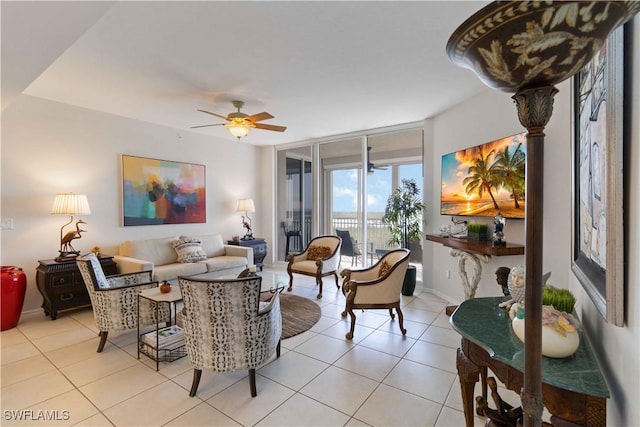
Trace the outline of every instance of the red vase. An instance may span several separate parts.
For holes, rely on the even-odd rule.
[[[14,266],[1,266],[1,289],[0,299],[1,297],[0,330],[2,331],[13,328],[17,325],[20,317],[23,306],[26,290],[26,276],[22,269]]]

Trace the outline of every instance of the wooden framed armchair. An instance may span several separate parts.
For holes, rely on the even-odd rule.
[[[406,335],[406,330],[403,325],[403,316],[400,306],[401,291],[409,261],[410,251],[406,249],[395,249],[388,252],[375,264],[369,268],[356,270],[345,269],[341,274],[344,278],[342,290],[346,297],[345,309],[341,314],[343,318],[349,313],[351,320],[350,331],[345,335],[347,339],[353,339],[356,318],[353,309],[388,309],[392,320],[395,316],[392,309],[397,311],[399,327],[402,334]]]
[[[152,271],[146,271],[134,273],[105,276],[98,258],[93,253],[75,258],[91,300],[94,316],[99,332],[100,340],[97,351],[102,353],[109,331],[123,331],[137,328],[139,318],[141,326],[156,325],[156,311],[151,302],[147,300],[140,301],[140,309],[138,315],[139,292],[145,289],[158,287],[158,282],[152,282]],[[170,313],[166,304],[162,304],[158,311],[159,315],[158,322],[170,322]]]
[[[250,389],[252,398],[257,395],[255,370],[268,361],[274,353],[279,357],[282,331],[279,291],[274,293],[269,302],[260,302],[260,295],[262,278],[257,275],[233,279],[206,280],[178,277],[184,304],[182,315],[187,354],[194,368],[194,373],[190,396],[195,397],[203,369],[216,372],[249,371]]]
[[[288,291],[292,291],[293,279],[293,273],[316,277],[316,283],[319,287],[318,299],[322,298],[323,283],[321,278],[331,275],[335,276],[336,287],[339,289],[337,270],[339,267],[340,258],[341,238],[333,235],[324,235],[313,238],[309,243],[305,251],[299,254],[289,256],[287,270],[289,277],[289,282]]]

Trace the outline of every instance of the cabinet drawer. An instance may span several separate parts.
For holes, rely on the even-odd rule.
[[[63,274],[59,274],[51,275],[48,277],[48,285],[52,287],[67,286],[71,286],[75,284],[78,278],[76,274],[70,273]]]
[[[55,293],[54,295],[51,295],[52,306],[56,307],[57,310],[61,310],[83,306],[91,304],[90,298],[86,290],[87,289],[65,289],[64,292]]]

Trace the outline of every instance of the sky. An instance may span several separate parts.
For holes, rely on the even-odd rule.
[[[357,175],[359,169],[349,169],[347,170],[337,170],[333,172],[333,212],[357,212],[358,182]],[[384,170],[375,170],[373,174],[368,175],[368,185],[367,204],[369,212],[384,212],[387,200],[392,191],[392,181],[391,166]],[[407,178],[414,179],[420,188],[422,188],[422,164],[400,165],[400,179]]]

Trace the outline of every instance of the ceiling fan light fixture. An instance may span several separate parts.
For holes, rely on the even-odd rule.
[[[250,128],[253,127],[252,123],[242,118],[233,118],[231,122],[225,124],[225,126],[233,136],[239,139],[246,136],[249,132]]]

